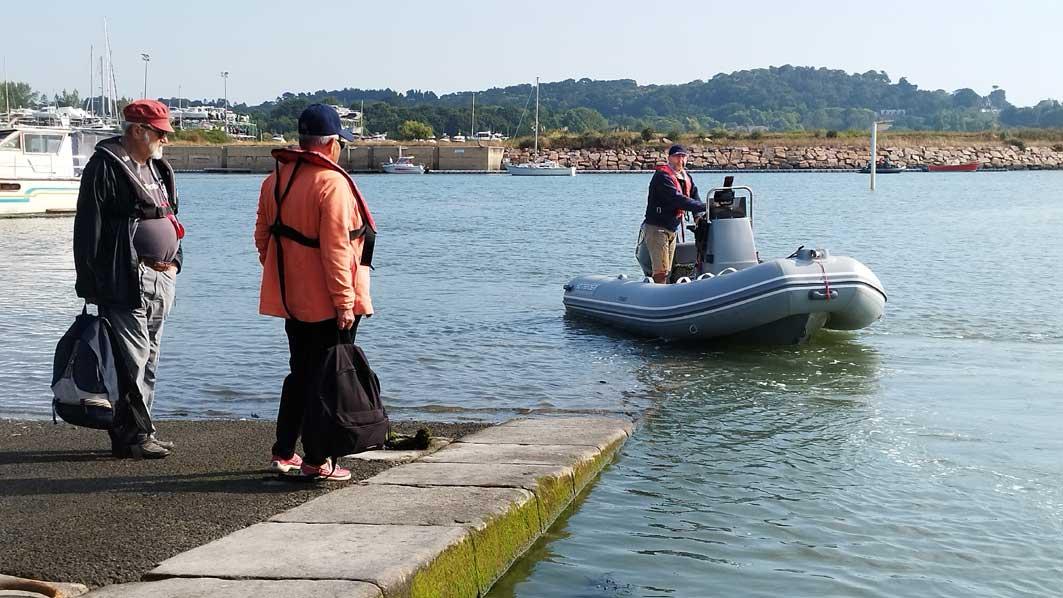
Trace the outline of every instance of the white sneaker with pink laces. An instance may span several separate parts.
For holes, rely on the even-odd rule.
[[[286,474],[295,469],[299,469],[303,464],[303,460],[297,453],[293,453],[292,457],[286,459],[276,455],[272,455],[269,470],[273,472]]]
[[[310,465],[304,462],[301,467],[301,472],[303,476],[320,481],[346,481],[352,479],[351,471],[334,464],[329,458],[324,463],[318,466]]]

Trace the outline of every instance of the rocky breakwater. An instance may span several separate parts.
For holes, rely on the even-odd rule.
[[[688,166],[693,169],[803,170],[850,170],[864,167],[868,159],[868,148],[856,146],[829,147],[825,146],[797,147],[771,146],[691,146]],[[1063,169],[1063,152],[1049,147],[1028,147],[1021,149],[1009,146],[961,147],[880,147],[877,153],[895,164],[913,169],[922,169],[931,164],[960,164],[978,161],[983,169],[1029,170],[1040,169]],[[550,159],[566,166],[575,166],[580,170],[605,171],[629,171],[650,170],[666,161],[665,149],[660,148],[616,149],[543,150],[539,152],[538,160]],[[507,148],[505,158],[516,164],[532,161],[534,157],[530,149]]]

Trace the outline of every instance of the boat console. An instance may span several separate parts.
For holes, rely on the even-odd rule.
[[[702,253],[700,267],[695,267],[695,273],[699,275],[705,273],[716,275],[728,269],[740,270],[760,263],[754,240],[752,225],[753,201],[753,190],[747,186],[733,186],[733,176],[726,176],[722,187],[713,188],[705,195],[709,198],[708,207],[708,221],[707,234],[699,235],[695,227],[695,244],[699,240],[699,236],[704,237],[704,249],[699,247],[695,254]]]

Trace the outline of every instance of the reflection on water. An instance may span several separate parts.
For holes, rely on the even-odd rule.
[[[1063,448],[1055,426],[1024,430],[1020,437],[999,432],[999,422],[981,422],[985,429],[965,425],[942,406],[942,398],[918,394],[915,405],[898,398],[889,387],[915,392],[921,387],[886,367],[881,349],[851,336],[830,334],[804,348],[692,350],[663,345],[645,346],[637,375],[654,402],[620,457],[589,492],[589,498],[497,585],[490,596],[858,596],[1053,595],[1063,584],[1061,466],[1029,455],[1048,449],[1057,458]],[[1059,421],[1061,402],[1044,407]],[[936,378],[923,372],[927,389],[935,387]],[[950,407],[969,411],[971,403]]]

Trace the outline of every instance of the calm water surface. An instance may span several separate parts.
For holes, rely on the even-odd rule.
[[[494,596],[1051,596],[1063,594],[1063,245],[1063,172],[881,175],[877,193],[866,192],[866,178],[847,174],[737,175],[757,191],[757,240],[762,256],[788,255],[799,244],[819,246],[863,260],[882,278],[890,298],[884,320],[860,333],[828,333],[800,348],[685,347],[631,339],[563,317],[560,286],[577,273],[638,273],[631,254],[649,176],[626,175],[541,179],[484,176],[366,177],[359,179],[380,225],[373,293],[378,314],[361,326],[359,336],[383,382],[387,404],[400,417],[500,419],[528,411],[579,410],[621,412],[642,416],[639,430],[582,503],[493,590]],[[259,177],[183,175],[182,218],[190,230],[175,310],[166,326],[156,410],[164,417],[273,417],[287,353],[280,321],[256,316],[259,268],[251,240]],[[47,417],[51,351],[80,305],[73,293],[69,219],[0,221],[0,417]],[[696,180],[706,189],[723,175],[701,174]]]

